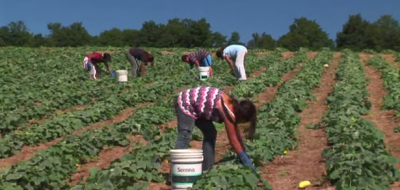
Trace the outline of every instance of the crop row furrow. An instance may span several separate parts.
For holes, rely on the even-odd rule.
[[[160,129],[152,127],[141,126],[142,129],[150,129],[146,132],[141,132],[147,141],[147,145],[143,147],[137,148],[130,153],[113,162],[110,167],[100,172],[100,171],[92,173],[87,180],[86,184],[80,184],[74,187],[74,189],[78,189],[82,188],[87,189],[94,189],[96,186],[99,187],[103,185],[110,187],[109,185],[114,186],[114,188],[123,189],[131,185],[139,180],[146,180],[160,182],[164,181],[163,174],[158,172],[159,163],[168,155],[168,152],[174,144],[176,136],[176,132],[170,128],[167,128],[165,132],[161,133]],[[122,167],[123,172],[115,174],[105,181],[101,180],[100,184],[96,184],[93,182],[98,180],[104,173],[116,171],[111,168],[121,165],[126,165],[129,164],[129,167]],[[165,113],[171,112],[171,120],[174,116],[174,109],[172,109],[172,105],[163,105],[167,107],[159,107],[158,109]],[[118,184],[118,180],[122,179],[129,180],[129,184]],[[259,62],[253,62],[257,65],[266,64],[266,62],[257,61]],[[125,176],[136,175],[128,179],[125,177],[119,175],[127,175]],[[273,55],[276,57],[269,57],[269,58],[276,61],[277,55]],[[210,84],[213,86],[219,86],[218,82]],[[144,165],[151,166],[147,168],[142,166],[143,163],[150,163]],[[132,122],[128,126],[136,123],[127,119],[126,122]],[[152,162],[159,160],[158,164]],[[120,187],[115,187],[115,185],[123,185]],[[133,172],[138,174],[129,174]],[[117,172],[122,171],[117,169]],[[270,64],[270,60],[267,64]],[[143,123],[141,122],[135,122],[137,123]],[[150,160],[148,156],[152,158]],[[136,166],[138,164],[141,166]],[[112,127],[116,128],[117,126]],[[249,82],[247,81],[243,83]]]
[[[313,59],[308,61],[297,74],[296,77],[282,84],[275,95],[275,99],[268,103],[261,106],[258,111],[257,137],[255,141],[247,141],[247,152],[257,166],[263,166],[262,162],[266,162],[271,160],[276,156],[284,154],[285,150],[294,149],[297,145],[297,141],[295,137],[296,129],[300,122],[300,118],[297,116],[297,112],[300,112],[307,107],[306,100],[313,100],[312,90],[319,85],[324,69],[324,64],[328,63],[332,55],[331,51],[322,51]],[[200,189],[205,186],[213,186],[228,185],[224,183],[220,184],[214,182],[211,178],[219,178],[219,181],[228,181],[223,177],[219,177],[219,173],[228,173],[233,176],[239,176],[243,175],[243,180],[236,180],[235,186],[245,186],[248,184],[254,184],[253,187],[256,188],[255,184],[261,176],[255,176],[252,178],[246,178],[251,172],[248,168],[242,167],[240,170],[230,164],[238,161],[227,158],[234,156],[231,152],[225,155],[227,161],[216,167],[208,174],[203,176],[201,180],[197,181],[193,189]],[[265,188],[271,188],[270,184],[264,181]],[[242,183],[244,179],[246,182]]]
[[[52,189],[61,187],[66,185],[65,178],[66,178],[77,171],[75,165],[84,163],[92,157],[97,155],[105,145],[111,146],[112,145],[127,146],[129,143],[125,135],[138,134],[142,134],[148,140],[153,140],[157,133],[160,134],[160,130],[154,127],[171,119],[175,116],[174,115],[171,97],[177,98],[172,95],[170,98],[158,100],[155,104],[141,108],[135,111],[135,114],[123,122],[108,128],[90,130],[80,134],[67,136],[64,140],[44,151],[41,151],[28,161],[19,163],[8,168],[4,174],[3,188],[8,187],[31,189]],[[211,78],[208,83],[215,85],[212,86],[221,86],[227,84],[235,84],[236,80],[228,80],[232,77],[224,77],[225,81],[217,78]],[[187,81],[181,83],[196,86],[202,83],[194,80],[186,80],[191,77],[186,76],[182,76],[178,81]],[[262,66],[258,61],[251,65],[249,67],[253,68]],[[57,167],[44,167],[44,164],[55,165],[61,164],[63,166]],[[142,164],[151,163],[154,160],[148,160]],[[164,146],[156,145],[157,148],[162,148]],[[164,135],[162,138],[168,137]],[[140,157],[146,157],[141,155]]]
[[[28,92],[19,94],[17,98],[25,98],[25,101],[19,101],[25,104],[13,110],[4,110],[3,114],[0,115],[0,130],[3,134],[11,131],[17,128],[17,127],[26,125],[32,119],[41,119],[45,117],[54,116],[54,115],[58,109],[66,109],[78,105],[89,105],[93,103],[93,98],[97,101],[104,101],[110,96],[117,94],[134,92],[138,89],[143,89],[146,84],[135,81],[122,85],[115,85],[116,81],[104,80],[99,80],[95,81],[91,81],[83,83],[81,82],[76,82],[70,85],[68,84],[59,85],[53,88],[45,89],[36,93],[31,90],[39,87],[26,89]],[[162,75],[162,73],[170,73],[171,69],[175,72],[181,73],[184,71],[178,67],[180,65],[172,65],[172,67],[160,67],[153,70],[160,76],[148,77],[155,81],[160,81],[175,80],[171,75]],[[5,107],[9,108],[8,104],[18,105],[16,102],[8,102]],[[7,91],[7,95],[15,99],[15,96],[11,93]],[[38,98],[34,98],[36,94]],[[8,100],[2,99],[4,101]]]
[[[382,73],[383,83],[384,86],[388,91],[387,95],[383,98],[384,102],[384,104],[383,108],[387,110],[396,110],[398,118],[399,116],[400,118],[400,69],[396,68],[388,63],[383,57],[377,55],[370,59],[366,64],[371,65]]]
[[[368,82],[363,69],[359,61],[358,55],[346,49],[342,54],[341,62],[337,70],[336,83],[332,93],[328,95],[327,102],[329,109],[325,112],[321,123],[325,128],[329,143],[331,147],[324,150],[322,155],[326,159],[326,169],[328,174],[327,178],[335,184],[337,189],[372,189],[377,190],[390,189],[388,185],[398,179],[398,173],[395,168],[396,158],[392,157],[386,150],[383,133],[377,129],[373,122],[362,117],[370,111],[371,103],[368,99],[369,92],[366,87]]]
[[[133,106],[137,106],[139,103],[155,101],[173,92],[177,87],[186,85],[194,81],[192,73],[185,73],[185,75],[180,76],[182,80],[172,80],[155,82],[153,85],[145,88],[140,88],[131,93],[111,95],[104,101],[95,102],[91,107],[88,107],[84,110],[78,110],[51,118],[40,124],[33,124],[30,128],[26,128],[14,131],[0,138],[0,142],[4,145],[0,149],[0,158],[8,157],[19,152],[24,145],[33,145],[40,143],[48,142],[62,136],[67,135],[76,130],[82,129],[84,127],[110,118],[119,113],[122,109]],[[230,81],[233,82],[233,77],[229,76],[222,78],[223,77],[213,79],[219,81],[220,83],[225,84]],[[260,66],[255,64],[248,66],[253,70]]]
[[[94,172],[90,175],[85,184],[79,184],[72,189],[95,189],[103,186],[107,186],[107,188],[113,188],[124,189],[141,180],[160,182],[164,181],[164,175],[158,171],[161,161],[167,157],[169,153],[168,151],[173,147],[176,136],[176,131],[168,128],[164,133],[150,135],[145,135],[149,133],[143,133],[148,142],[145,147],[137,148],[129,154],[126,155],[120,159],[113,162],[111,166],[101,171]],[[155,165],[151,162],[149,163],[153,164],[151,168],[146,168],[142,167],[142,163],[147,161],[145,160],[158,160],[159,163]],[[276,64],[277,55],[268,61],[268,57],[263,63],[267,62],[269,67]],[[258,78],[259,77],[255,77],[250,80],[243,83],[243,85]],[[149,157],[142,158],[143,154],[149,155]],[[123,176],[129,176],[132,175],[132,177],[128,179]],[[128,180],[126,183],[120,180]],[[105,180],[105,176],[110,176]],[[152,131],[158,130],[153,128]],[[174,112],[171,108],[170,111]],[[112,176],[108,175],[112,173]],[[265,73],[268,69],[264,71]],[[274,82],[275,80],[270,81]],[[135,187],[137,187],[136,183]]]

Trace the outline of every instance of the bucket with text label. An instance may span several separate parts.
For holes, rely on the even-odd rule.
[[[172,189],[186,189],[192,187],[194,182],[201,177],[202,173],[203,150],[199,149],[174,149],[170,151],[170,156],[171,170],[170,174],[171,186]]]
[[[199,79],[202,81],[204,81],[208,79],[210,74],[210,67],[201,67],[197,68],[199,69]]]

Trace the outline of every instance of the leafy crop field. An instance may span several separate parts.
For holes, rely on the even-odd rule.
[[[196,70],[188,71],[186,65],[180,62],[181,53],[194,51],[189,49],[147,49],[156,56],[155,68],[148,68],[146,78],[130,79],[128,83],[119,83],[104,71],[99,80],[86,80],[81,63],[85,54],[95,50],[112,53],[112,70],[125,69],[130,70],[130,66],[124,55],[126,49],[86,47],[82,48],[0,48],[1,91],[0,96],[0,190],[41,190],[49,189],[94,190],[107,189],[111,190],[168,189],[166,181],[169,170],[168,154],[176,142],[176,120],[172,103],[180,90],[200,85],[216,86],[239,98],[249,98],[255,101],[258,108],[257,138],[246,142],[248,154],[257,166],[258,176],[241,166],[235,158],[222,125],[218,125],[217,152],[217,165],[195,183],[193,189],[218,189],[222,190],[247,189],[263,189],[294,190],[302,180],[310,180],[313,185],[306,189],[369,189],[373,190],[400,189],[399,179],[400,135],[400,53],[386,54],[367,54],[348,51],[336,52],[329,51],[311,52],[305,49],[290,53],[280,48],[270,52],[252,50],[246,58],[246,71],[250,77],[246,82],[239,83],[230,75],[227,64],[214,58],[214,77],[205,82],[198,81]],[[201,148],[202,134],[196,130],[191,144],[192,148]],[[260,179],[265,183],[262,187],[256,185]]]

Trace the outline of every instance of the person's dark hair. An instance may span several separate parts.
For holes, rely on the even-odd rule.
[[[182,61],[186,62],[186,61],[188,57],[188,55],[182,55],[181,60]]]
[[[154,56],[150,55],[152,54],[147,53],[147,58],[149,62],[153,62],[154,60]]]
[[[239,101],[235,99],[233,99],[232,103],[234,107],[234,113],[236,118],[236,122],[239,123],[245,123],[250,122],[250,126],[246,129],[245,128],[245,132],[247,132],[247,138],[249,139],[253,139],[255,134],[256,129],[257,113],[255,105],[249,100],[243,100]]]
[[[104,53],[103,56],[103,61],[108,62],[112,61],[111,60],[111,55],[108,53]]]
[[[247,122],[251,120],[254,116],[256,113],[256,108],[254,104],[249,100],[243,100],[237,101],[239,100],[234,99],[232,103],[233,103],[234,108],[234,112],[235,116],[239,122]]]
[[[228,45],[224,45],[220,47],[221,48],[216,51],[216,56],[219,58],[223,59],[223,55],[222,55],[224,50],[227,46]]]

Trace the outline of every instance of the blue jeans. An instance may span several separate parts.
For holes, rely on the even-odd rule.
[[[215,161],[215,148],[217,133],[217,131],[212,121],[210,120],[198,119],[196,120],[182,112],[182,110],[178,107],[176,107],[177,118],[178,122],[178,136],[177,141],[175,147],[177,149],[185,149],[189,148],[190,141],[192,140],[192,135],[195,125],[202,131],[203,135],[203,157],[204,157],[202,165],[202,171],[208,170],[214,165]]]
[[[209,67],[213,64],[212,63],[211,55],[208,55],[206,58],[201,61],[200,66],[205,67]]]
[[[91,62],[88,62],[85,66],[84,70],[87,72],[91,72],[90,71],[92,67],[93,66]]]

